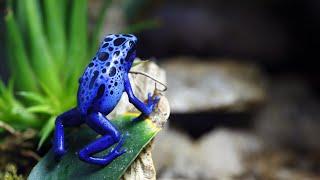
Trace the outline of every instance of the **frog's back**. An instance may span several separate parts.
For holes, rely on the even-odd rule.
[[[78,93],[78,108],[82,114],[87,114],[88,110],[96,111],[108,114],[107,113],[111,112],[116,105],[120,99],[124,89],[124,85],[122,80],[124,75],[120,72],[111,77],[108,75],[112,72],[111,68],[106,69],[102,67],[102,72],[98,70],[87,69],[84,73],[88,72],[87,75],[84,75],[79,86]]]
[[[78,98],[78,108],[82,114],[87,114],[87,112],[91,110],[101,112],[107,114],[112,111],[119,101],[124,90],[124,83],[123,78],[126,72],[124,65],[124,61],[126,53],[122,52],[128,50],[123,48],[124,46],[119,45],[115,47],[114,43],[109,43],[110,39],[106,39],[102,43],[96,55],[87,67],[84,73],[79,81]]]

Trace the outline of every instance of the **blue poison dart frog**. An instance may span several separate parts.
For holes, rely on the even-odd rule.
[[[119,101],[123,93],[126,92],[130,101],[142,114],[132,121],[137,121],[147,116],[152,112],[159,100],[159,96],[153,97],[149,92],[146,104],[139,100],[133,93],[128,76],[130,69],[136,56],[136,49],[137,39],[134,35],[128,34],[114,34],[107,35],[101,43],[99,48],[96,54],[86,68],[83,74],[79,80],[79,85],[77,99],[77,107],[74,108],[58,116],[55,122],[55,129],[53,147],[56,159],[60,159],[66,152],[65,143],[64,127],[73,126],[77,126],[85,123],[96,132],[102,136],[81,149],[78,153],[79,159],[88,163],[105,166],[127,151],[121,148],[125,140],[124,136],[122,136],[120,132],[106,117],[115,107]],[[94,156],[95,154],[107,149],[117,143],[116,147],[107,154],[101,157]]]

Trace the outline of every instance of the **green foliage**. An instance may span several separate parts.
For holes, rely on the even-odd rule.
[[[98,39],[101,36],[102,28],[106,12],[112,0],[104,1],[100,9],[99,17],[96,22],[94,33],[88,33],[88,18],[87,14],[88,4],[88,0],[48,0],[44,1],[38,0],[7,0],[7,13],[5,17],[5,22],[7,34],[7,39],[8,63],[13,81],[7,87],[0,79],[0,120],[5,122],[17,129],[35,128],[39,130],[41,136],[39,145],[41,145],[51,133],[54,127],[54,120],[57,115],[75,106],[78,80],[86,64],[90,59],[94,52],[93,47],[97,47]]]
[[[8,34],[7,39],[8,58],[12,76],[16,81],[15,85],[20,92],[18,94],[21,98],[18,100],[15,96],[12,82],[7,89],[1,82],[0,99],[0,120],[4,121],[16,128],[24,129],[31,127],[41,129],[40,133],[41,137],[40,146],[53,130],[54,118],[60,113],[76,105],[76,87],[79,76],[90,56],[88,47],[95,46],[96,42],[89,43],[90,36],[87,32],[87,0],[82,0],[62,1],[48,0],[41,4],[39,0],[29,0],[27,1],[8,1],[8,12],[5,18],[6,26]],[[70,10],[70,18],[64,16],[69,2],[73,4]],[[102,13],[107,10],[101,9]],[[100,21],[105,20],[102,17]]]
[[[123,148],[127,150],[125,154],[117,158],[106,167],[102,167],[85,163],[79,160],[75,152],[82,148],[94,139],[97,139],[97,134],[90,129],[85,127],[73,132],[68,137],[69,146],[68,153],[58,162],[54,160],[54,155],[52,150],[34,167],[28,179],[30,180],[61,179],[72,179],[76,176],[76,179],[102,179],[115,180],[119,179],[129,166],[139,154],[143,148],[147,145],[160,129],[153,124],[150,119],[143,120],[135,123],[131,121],[138,114],[126,114],[112,121],[121,131],[123,135],[127,136]],[[111,150],[109,149],[100,154],[106,154]]]
[[[3,121],[9,124],[13,127],[19,130],[21,129],[25,129],[25,127],[36,128],[40,128],[41,126],[44,122],[37,119],[33,113],[28,112],[28,111],[24,105],[16,99],[13,95],[13,80],[9,83],[8,87],[5,87],[1,80],[0,83],[0,121]]]
[[[107,10],[113,0],[105,0],[98,11],[98,15],[95,26],[89,31],[87,14],[88,6],[88,0],[47,0],[43,1],[39,0],[7,0],[7,13],[5,17],[5,23],[7,34],[7,39],[6,39],[8,55],[8,63],[13,81],[10,82],[6,87],[0,79],[0,120],[5,122],[18,130],[23,130],[29,128],[33,128],[39,131],[40,139],[39,147],[43,144],[54,128],[54,123],[55,117],[61,113],[75,106],[76,106],[76,96],[78,84],[78,79],[83,71],[85,66],[93,55],[99,42]],[[135,32],[154,27],[158,25],[156,22],[149,20],[129,26],[122,32]]]

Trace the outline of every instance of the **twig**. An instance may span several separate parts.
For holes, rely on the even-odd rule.
[[[3,122],[3,121],[0,120],[0,128],[1,128],[7,131],[11,134],[15,136],[19,136],[20,133],[16,132],[15,129],[8,124]]]
[[[165,84],[154,78],[148,74],[143,72],[135,71],[131,71],[128,73],[137,74],[144,75],[145,76],[160,84],[165,88],[161,90],[158,89],[158,90],[163,92],[167,90],[167,86]]]
[[[26,157],[30,157],[38,161],[40,161],[41,157],[37,154],[34,152],[30,150],[23,150],[22,149],[21,154]]]

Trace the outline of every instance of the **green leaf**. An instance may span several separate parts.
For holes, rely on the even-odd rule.
[[[69,30],[68,48],[68,53],[67,66],[69,69],[68,73],[72,74],[78,71],[78,72],[82,70],[83,69],[79,70],[79,67],[84,67],[85,64],[88,60],[86,56],[87,56],[88,39],[87,24],[88,20],[86,19],[88,18],[87,13],[87,0],[72,0],[73,4],[71,10],[71,16],[69,24],[70,25]]]
[[[25,2],[27,26],[28,31],[29,35],[29,39],[31,43],[30,49],[31,53],[31,59],[32,65],[37,76],[42,82],[46,83],[48,87],[57,93],[61,92],[61,88],[59,80],[59,76],[56,64],[54,64],[52,55],[49,49],[47,40],[45,35],[43,26],[43,22],[41,18],[40,3],[36,0],[27,0]]]
[[[119,117],[111,122],[121,131],[122,135],[127,135],[123,148],[127,150],[127,152],[113,161],[108,166],[102,167],[86,163],[79,160],[75,152],[79,150],[89,143],[93,141],[97,138],[97,134],[87,127],[82,128],[77,131],[73,131],[68,136],[69,147],[68,152],[59,162],[55,161],[53,153],[51,149],[45,156],[33,169],[28,179],[33,180],[60,179],[60,180],[77,178],[75,179],[100,179],[115,180],[119,179],[130,165],[136,158],[144,147],[150,142],[160,129],[155,126],[150,119],[143,120],[135,123],[131,121],[138,114],[126,114]],[[109,149],[100,154],[105,154],[111,150]]]
[[[14,81],[11,79],[9,82],[7,88],[1,80],[0,82],[0,86],[1,98],[6,102],[7,106],[11,105],[12,106],[16,105],[20,105],[16,99],[15,99],[13,90],[14,86]]]
[[[27,111],[21,102],[20,102],[15,98],[13,90],[13,82],[12,79],[7,87],[2,83],[4,82],[0,81],[0,119],[6,122],[12,126],[18,129],[35,128],[40,128],[38,127],[42,125],[42,122],[37,120],[37,119],[34,114]]]
[[[26,22],[26,14],[25,1],[19,1],[19,2],[15,0],[13,0],[17,3],[15,3],[17,7],[16,13],[15,13],[18,25],[19,25],[19,29],[22,34],[25,35],[27,31],[26,28],[27,27]],[[26,37],[23,37],[22,41],[26,41]]]
[[[55,64],[57,64],[57,68],[61,68],[64,64],[66,56],[66,37],[64,20],[64,16],[62,15],[66,14],[62,11],[66,10],[60,6],[66,6],[66,3],[60,2],[57,3],[57,0],[45,0],[44,2],[44,6],[46,17],[46,27],[48,39],[49,44],[52,50],[53,57],[55,58]]]
[[[54,116],[50,118],[41,130],[40,133],[40,140],[38,145],[38,149],[40,148],[47,139],[53,130],[54,129],[54,125],[56,117],[57,116]]]
[[[56,93],[50,89],[47,85],[47,84],[40,82],[41,87],[45,94],[48,98],[49,99],[51,104],[50,104],[53,108],[57,108],[54,110],[60,111],[60,109],[56,109],[60,107],[62,102],[61,103],[61,99],[58,98],[57,95],[61,95],[60,93]]]
[[[8,104],[12,104],[11,99],[13,98],[11,97],[12,95],[10,92],[9,88],[7,88],[3,82],[4,81],[0,81],[0,96],[1,94],[0,98],[4,100],[2,101],[7,101]]]
[[[19,83],[17,83],[18,88],[21,89],[27,90],[31,90],[35,91],[37,89],[36,78],[35,79],[34,73],[29,63],[28,57],[27,56],[26,49],[25,49],[21,32],[19,32],[19,29],[15,20],[11,9],[9,9],[8,13],[5,18],[6,24],[7,35],[8,53],[9,63],[12,75],[13,75],[15,79],[19,80]]]
[[[28,112],[35,113],[42,113],[49,114],[53,114],[54,112],[51,107],[51,106],[45,104],[43,105],[38,105],[32,106],[28,108],[27,109]]]
[[[21,96],[30,101],[38,103],[43,104],[46,102],[46,98],[44,97],[40,94],[35,92],[27,91],[23,91],[16,93]]]
[[[67,83],[66,90],[68,92],[73,92],[75,88],[78,84],[78,79],[85,66],[89,61],[88,50],[88,30],[87,32],[88,27],[87,4],[87,0],[73,0],[72,3],[70,17],[69,21],[68,44],[68,52],[66,66],[69,70],[65,73],[65,77],[64,81],[66,85]]]

